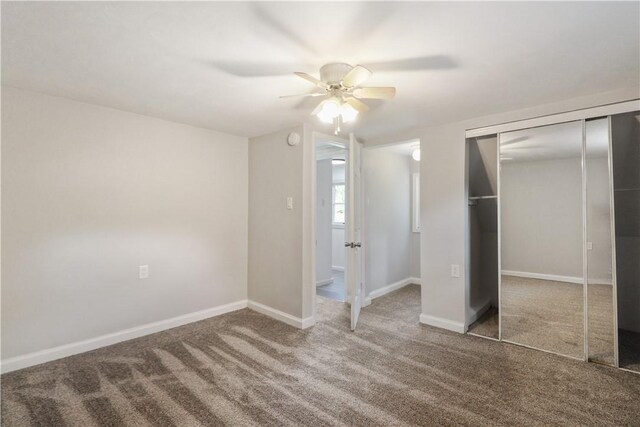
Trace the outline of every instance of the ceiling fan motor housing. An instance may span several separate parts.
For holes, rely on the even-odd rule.
[[[341,82],[346,74],[353,68],[351,65],[344,63],[330,63],[325,65],[320,68],[320,79],[324,82],[330,85],[340,85]]]

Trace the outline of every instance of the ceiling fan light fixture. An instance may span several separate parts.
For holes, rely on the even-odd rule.
[[[317,113],[317,117],[323,122],[328,123],[333,123],[333,120],[340,114],[341,110],[340,104],[337,99],[330,99],[325,102],[321,110]]]
[[[345,123],[351,122],[351,121],[355,120],[358,114],[358,111],[351,106],[351,105],[347,103],[343,103],[341,107],[340,113],[342,117],[342,121]]]
[[[342,124],[352,122],[356,119],[359,114],[369,111],[369,106],[359,99],[390,99],[394,97],[396,91],[394,87],[362,87],[361,85],[372,76],[372,71],[361,65],[352,66],[345,63],[330,63],[320,67],[320,79],[303,72],[294,72],[297,76],[306,80],[315,86],[315,91],[307,94],[280,97],[287,98],[294,96],[309,97],[321,96],[327,98],[319,103],[311,113],[312,116],[317,116],[320,121],[334,126],[334,133],[338,135]]]

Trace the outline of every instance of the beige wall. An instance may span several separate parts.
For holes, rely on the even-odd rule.
[[[411,160],[410,156],[385,150],[363,149],[363,174],[365,193],[365,285],[368,293],[411,277],[412,241],[411,204]]]
[[[249,258],[248,291],[250,300],[267,306],[299,318],[303,316],[302,286],[303,282],[303,182],[303,148],[307,140],[294,147],[287,145],[287,135],[291,132],[304,133],[301,126],[254,138],[249,139]],[[287,197],[293,197],[293,210],[288,210],[286,206]],[[309,194],[315,194],[314,189],[310,188]]]
[[[240,137],[3,86],[2,101],[2,360],[233,302],[247,299],[247,256],[248,140]],[[141,281],[138,277],[138,265],[150,265],[150,278]]]
[[[332,254],[333,250],[332,245],[332,194],[333,190],[332,185],[332,159],[317,160],[316,167],[317,174],[316,189],[316,282],[318,283],[327,281],[332,279]]]
[[[502,271],[508,271],[565,276],[571,277],[579,281],[583,278],[582,189],[582,158],[573,158],[507,163],[501,161],[500,186],[501,228],[501,253]]]

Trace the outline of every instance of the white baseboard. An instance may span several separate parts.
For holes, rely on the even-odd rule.
[[[1,362],[1,372],[5,373],[89,351],[169,329],[242,309],[247,307],[247,299],[235,302],[151,323],[85,340],[6,359]]]
[[[316,283],[316,287],[322,286],[333,283],[335,281],[332,279],[328,279],[324,280],[318,281]]]
[[[421,278],[410,277],[391,284],[375,290],[369,293],[364,302],[363,307],[370,305],[373,299],[378,298],[389,293],[399,289],[410,284],[421,284]]]
[[[338,266],[332,266],[332,270],[340,271],[344,271],[344,267]]]
[[[546,274],[529,272],[514,271],[508,270],[502,270],[501,273],[503,275],[526,278],[530,278],[544,280],[564,282],[582,284],[584,279],[581,277],[567,276]]]
[[[315,320],[313,316],[302,319],[260,303],[253,301],[248,301],[248,308],[282,322],[300,329],[305,329],[315,325]]]
[[[563,282],[573,283],[578,284],[583,284],[583,278],[581,277],[554,275],[538,273],[516,271],[506,270],[502,270],[502,274],[516,277],[529,278],[544,280]],[[611,278],[602,279],[595,278],[589,278],[589,282],[595,284],[613,285]]]
[[[457,322],[437,317],[424,314],[421,314],[419,318],[420,323],[448,330],[459,333],[465,333],[465,325],[461,322]]]
[[[487,299],[477,310],[472,307],[471,308],[472,312],[467,322],[467,327],[475,322],[487,312],[491,306],[491,299]]]

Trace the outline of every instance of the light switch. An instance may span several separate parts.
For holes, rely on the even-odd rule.
[[[451,277],[458,278],[460,277],[460,266],[456,264],[452,264],[451,267]]]
[[[149,276],[149,266],[147,265],[142,265],[140,266],[139,267],[139,279],[147,279]]]
[[[593,242],[587,242],[587,250],[593,250]]]
[[[288,210],[292,210],[293,208],[293,198],[289,196],[288,198],[287,196],[287,203],[286,205]]]

